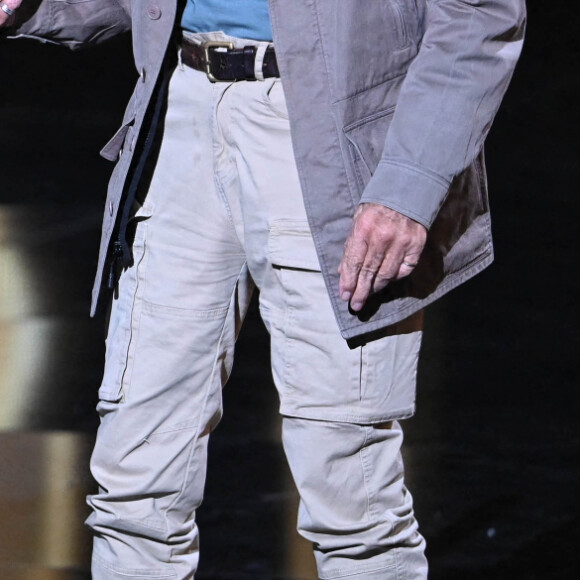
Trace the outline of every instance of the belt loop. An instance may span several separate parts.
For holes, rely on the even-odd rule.
[[[267,49],[270,43],[259,43],[256,48],[256,51],[254,65],[254,75],[257,81],[264,81],[263,67],[264,57]]]

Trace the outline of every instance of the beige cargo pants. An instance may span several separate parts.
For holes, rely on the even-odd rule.
[[[305,214],[292,149],[282,86],[279,80],[211,84],[203,73],[179,66],[173,76],[161,150],[146,200],[135,216],[134,265],[124,272],[113,304],[107,340],[106,363],[98,410],[101,420],[91,468],[100,490],[88,499],[93,512],[87,521],[94,531],[93,579],[100,580],[139,578],[193,579],[198,562],[198,531],[194,518],[203,496],[208,438],[222,415],[222,390],[232,365],[235,340],[255,284],[260,290],[260,312],[271,336],[272,371],[281,402],[284,447],[301,499],[298,521],[299,532],[313,542],[320,578],[426,579],[424,544],[413,515],[412,501],[404,485],[400,449],[402,433],[396,419],[413,408],[416,368],[421,335],[419,317],[393,328],[390,336],[351,350],[339,334],[326,293]]]

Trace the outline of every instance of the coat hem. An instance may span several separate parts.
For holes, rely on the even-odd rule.
[[[345,327],[339,323],[341,335],[347,340],[360,337],[364,335],[381,329],[401,321],[407,318],[444,295],[462,284],[482,271],[493,262],[493,251],[490,247],[486,252],[463,269],[457,272],[456,275],[447,278],[444,283],[439,286],[436,291],[423,299],[418,299],[410,305],[388,314],[379,318],[375,318],[372,322],[362,322],[358,324]]]

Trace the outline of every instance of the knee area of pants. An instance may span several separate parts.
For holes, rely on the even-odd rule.
[[[310,459],[320,456],[326,460],[328,454],[335,456],[349,456],[355,453],[364,446],[367,438],[367,430],[364,426],[348,423],[329,422],[304,419],[284,419],[282,435],[286,452],[294,452],[301,456],[307,449]]]
[[[285,418],[283,426],[283,439],[286,450],[301,455],[307,450],[311,458],[319,456],[326,461],[329,454],[335,458],[352,456],[365,448],[381,442],[395,444],[400,447],[402,440],[402,431],[397,421],[387,421],[375,424],[362,424],[338,422],[329,422],[306,419]]]

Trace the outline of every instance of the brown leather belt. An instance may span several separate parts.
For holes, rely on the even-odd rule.
[[[256,79],[254,68],[257,50],[255,46],[249,46],[239,49],[235,49],[233,43],[214,41],[206,42],[200,45],[191,42],[183,38],[181,48],[181,61],[187,66],[206,73],[210,81],[214,82],[221,81],[229,82],[243,80],[251,81]],[[280,77],[274,47],[268,47],[264,55],[262,70],[264,78]]]

